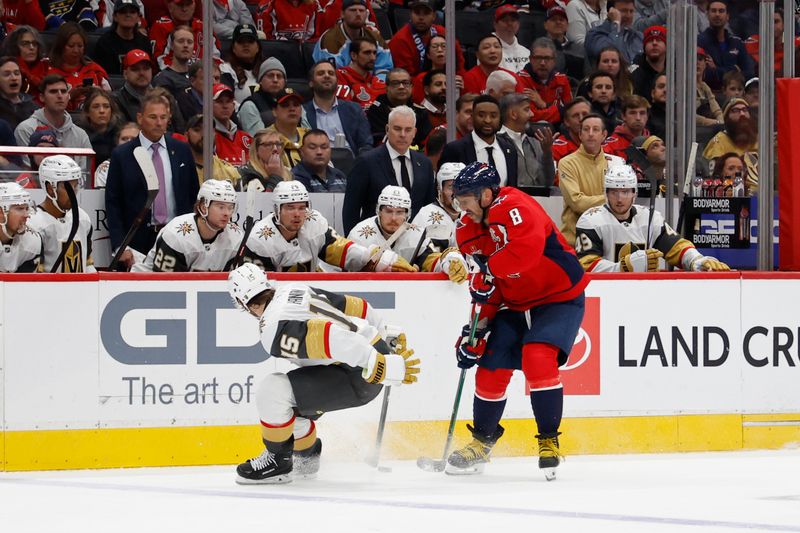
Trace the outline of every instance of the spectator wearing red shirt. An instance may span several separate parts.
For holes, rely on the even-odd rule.
[[[29,94],[34,100],[38,100],[39,92],[39,85],[49,69],[49,60],[44,57],[43,45],[38,31],[30,26],[24,25],[18,27],[8,36],[3,44],[3,55],[16,57],[22,76],[21,92]]]
[[[650,135],[649,131],[645,128],[648,118],[648,110],[650,106],[649,102],[643,97],[638,95],[627,96],[622,98],[622,119],[623,123],[616,127],[612,134],[607,138],[603,144],[603,151],[608,154],[617,156],[626,160],[628,159],[626,151],[635,137],[642,136],[646,137]]]
[[[317,0],[264,0],[259,3],[255,17],[256,26],[263,32],[267,40],[282,40],[303,42],[316,40],[317,34],[317,24],[320,7]]]
[[[45,25],[45,18],[37,0],[4,0],[2,3],[2,9],[0,19],[5,23],[9,23],[15,26],[22,25],[28,25],[40,31],[44,29]]]
[[[370,37],[359,37],[351,41],[350,49],[351,63],[347,66],[337,70],[337,98],[348,100],[358,103],[364,109],[368,108],[378,97],[386,92],[386,84],[373,73],[377,55],[377,45]]]
[[[552,148],[553,159],[556,164],[564,157],[576,151],[581,143],[579,135],[583,118],[591,113],[591,105],[584,97],[577,97],[563,107],[563,114],[562,125],[559,132],[554,136]]]
[[[173,54],[170,36],[176,27],[184,25],[191,27],[194,35],[194,50],[193,59],[202,58],[203,24],[202,20],[193,16],[195,5],[195,0],[166,0],[170,16],[161,18],[153,24],[150,33],[150,38],[153,43],[153,54],[158,64],[158,68],[162,70],[171,64]],[[214,58],[219,58],[218,42],[213,52]]]
[[[390,41],[389,47],[395,67],[403,68],[413,77],[424,69],[426,50],[432,36],[437,35],[445,35],[445,27],[433,23],[436,17],[432,0],[413,0],[408,4],[411,11],[411,19],[409,23],[398,30]],[[456,63],[463,68],[464,60],[460,46],[456,40]]]
[[[247,133],[239,129],[231,118],[234,111],[234,94],[230,87],[223,84],[215,84],[213,88],[213,109],[215,133],[215,154],[221,159],[235,166],[243,166],[246,162],[252,141],[252,137]]]
[[[488,75],[497,70],[501,70],[507,72],[516,78],[516,74],[499,66],[502,61],[502,44],[499,38],[495,34],[490,34],[483,37],[479,42],[476,54],[478,60],[478,64],[464,74],[464,93],[484,94],[486,87],[486,82]]]
[[[50,67],[48,74],[57,74],[63,76],[70,88],[70,99],[67,111],[79,110],[90,86],[100,87],[107,91],[111,90],[106,71],[98,64],[90,59],[86,53],[85,47],[87,39],[85,31],[76,22],[66,22],[57,30],[50,56]]]
[[[774,47],[774,66],[776,77],[783,77],[783,67],[784,45],[783,41],[784,31],[784,13],[782,9],[776,7],[773,17],[775,42]],[[754,34],[744,41],[745,48],[757,66],[759,60],[759,34]],[[794,46],[795,54],[800,45],[800,37],[794,37]]]
[[[545,36],[534,41],[529,62],[518,75],[519,81],[516,91],[525,93],[531,100],[532,121],[546,121],[555,125],[561,121],[561,108],[572,100],[572,95],[569,80],[566,75],[555,70],[556,58],[557,51],[552,41]]]

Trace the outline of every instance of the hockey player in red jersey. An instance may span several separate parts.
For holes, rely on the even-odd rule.
[[[463,169],[454,180],[453,189],[454,199],[463,213],[456,226],[456,238],[463,255],[470,255],[480,269],[471,278],[470,290],[473,302],[482,304],[474,342],[468,343],[470,326],[464,326],[456,351],[459,368],[469,368],[477,363],[473,417],[474,427],[467,425],[473,436],[472,442],[448,456],[446,472],[452,474],[474,474],[482,471],[493,447],[504,431],[500,423],[506,401],[506,389],[515,368],[524,372],[538,429],[539,465],[548,480],[553,479],[561,457],[558,438],[563,406],[563,391],[558,369],[566,361],[580,326],[584,311],[584,289],[588,282],[572,246],[568,244],[548,215],[533,198],[513,187],[499,187],[500,179],[494,167],[476,162]]]

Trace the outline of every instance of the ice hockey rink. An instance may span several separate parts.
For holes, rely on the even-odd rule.
[[[556,481],[546,483],[531,458],[495,458],[483,475],[455,477],[420,471],[412,461],[386,461],[392,472],[379,472],[363,463],[325,457],[317,480],[298,480],[283,486],[239,486],[234,483],[232,466],[0,473],[0,532],[177,532],[236,531],[415,532],[525,531],[648,532],[800,531],[800,450],[776,451],[699,453],[656,455],[569,456]],[[69,453],[64,450],[42,450],[42,453]]]

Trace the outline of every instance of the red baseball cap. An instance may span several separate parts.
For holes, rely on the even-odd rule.
[[[546,15],[546,19],[550,19],[554,16],[560,16],[567,20],[568,20],[567,14],[564,8],[558,5],[557,5],[547,10]]]
[[[145,51],[138,49],[133,49],[126,54],[123,59],[122,64],[123,69],[126,69],[132,66],[142,62],[146,62],[151,65],[150,57]]]
[[[217,100],[222,94],[226,93],[230,93],[231,97],[234,98],[234,93],[232,89],[228,86],[219,82],[218,84],[214,84],[212,93],[213,95],[213,100]]]
[[[513,5],[508,4],[504,4],[499,7],[495,10],[494,17],[495,22],[499,21],[502,18],[507,15],[511,15],[519,19],[519,13],[517,7]]]

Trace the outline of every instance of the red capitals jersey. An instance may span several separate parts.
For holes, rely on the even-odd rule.
[[[164,17],[155,22],[149,34],[153,48],[153,56],[157,61],[159,69],[164,70],[167,66],[171,65],[173,52],[172,52],[170,35],[176,26],[173,20],[167,17]],[[202,56],[203,25],[202,20],[194,18],[191,22],[191,27],[194,34],[194,52],[192,60],[199,60]],[[215,59],[219,57],[219,49],[220,45],[215,36],[215,48],[213,52]]]
[[[530,121],[545,121],[555,124],[561,122],[561,108],[572,100],[571,88],[568,77],[563,73],[553,72],[545,83],[540,82],[533,72],[529,63],[518,74],[517,92],[522,92],[526,89],[534,89],[549,107],[539,108],[531,101],[531,108],[533,115]]]
[[[363,77],[350,66],[337,69],[337,81],[338,79],[337,94],[338,98],[352,101],[361,105],[362,109],[366,109],[376,100],[378,96],[386,92],[386,84],[380,79],[370,73]]]
[[[296,7],[290,0],[263,0],[258,6],[255,19],[258,29],[264,32],[267,40],[284,40],[305,41],[314,40],[319,6],[316,0],[310,2],[300,1]]]
[[[463,254],[479,254],[488,257],[488,267],[494,278],[494,284],[500,294],[498,304],[504,304],[513,310],[522,311],[545,304],[570,300],[580,295],[588,283],[573,246],[569,245],[546,212],[533,198],[513,187],[502,187],[494,201],[488,209],[488,220],[484,223],[475,223],[464,213],[456,224],[456,237],[459,248]]]
[[[557,163],[564,157],[574,152],[578,149],[579,145],[574,142],[570,136],[566,136],[559,133],[554,136],[552,148],[552,153],[554,162]]]
[[[215,130],[215,154],[221,159],[235,166],[243,166],[248,160],[250,146],[253,140],[251,135],[241,130],[237,130],[232,139],[228,136],[219,131]]]
[[[631,144],[633,136],[626,126],[623,124],[616,127],[613,133],[603,143],[602,148],[605,153],[619,157],[627,161],[629,159],[626,150]],[[646,137],[650,135],[648,130],[644,129],[641,135]]]

